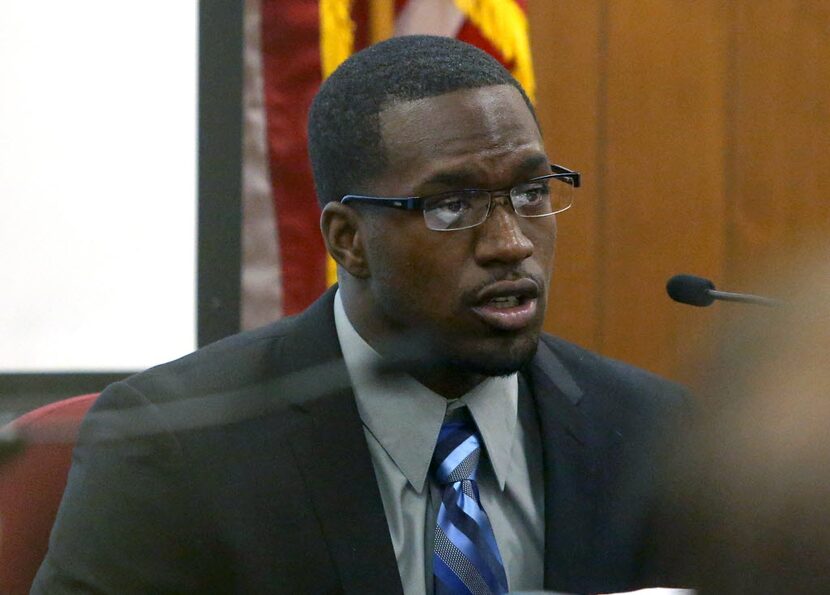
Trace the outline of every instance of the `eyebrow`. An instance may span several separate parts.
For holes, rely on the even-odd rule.
[[[470,170],[462,169],[452,170],[438,172],[421,182],[418,186],[420,188],[437,185],[444,186],[451,188],[470,188],[476,184],[477,174]],[[548,159],[546,155],[538,153],[524,159],[520,164],[518,168],[519,174],[516,180],[529,176],[543,164],[547,165]]]

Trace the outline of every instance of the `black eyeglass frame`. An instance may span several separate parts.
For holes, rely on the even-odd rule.
[[[433,199],[446,195],[453,195],[461,192],[480,191],[485,189],[466,188],[438,193],[424,196],[402,197],[378,197],[359,195],[344,195],[339,202],[346,204],[353,202],[400,209],[401,210],[423,210],[423,205],[426,200]],[[575,188],[579,188],[581,183],[581,174],[557,164],[548,164],[554,173],[526,180],[523,184],[536,182],[551,179],[556,179],[568,184]],[[501,189],[485,190],[491,193],[510,191],[513,187]],[[556,214],[562,210],[541,216]]]

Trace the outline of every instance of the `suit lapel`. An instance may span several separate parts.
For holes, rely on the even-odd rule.
[[[309,495],[342,583],[344,593],[364,593],[369,592],[402,593],[399,573],[379,490],[354,397],[348,382],[348,373],[342,359],[333,318],[332,290],[297,321],[297,335],[302,344],[298,358],[309,367],[325,362],[335,362],[326,378],[318,380],[330,386],[332,390],[318,392],[321,396],[296,401],[297,407],[307,415],[306,423],[300,424],[292,430],[291,447],[307,486]]]
[[[541,342],[528,374],[540,422],[543,448],[543,466],[545,489],[545,588],[571,590],[590,572],[597,486],[596,450],[598,441],[587,418],[578,406],[584,394],[557,357],[544,342]]]

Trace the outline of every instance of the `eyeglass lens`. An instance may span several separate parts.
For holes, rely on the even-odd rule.
[[[464,229],[481,224],[487,217],[490,207],[491,195],[498,194],[483,190],[463,190],[434,197],[426,201],[423,206],[425,222],[428,228],[439,231]],[[513,208],[519,216],[528,218],[548,216],[563,211],[571,205],[573,197],[573,185],[566,179],[549,178],[517,185],[510,189],[510,197]]]

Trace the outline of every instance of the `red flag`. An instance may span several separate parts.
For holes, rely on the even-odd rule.
[[[283,314],[291,314],[301,311],[325,290],[325,251],[319,231],[319,212],[308,160],[306,122],[310,103],[321,81],[318,4],[316,0],[262,0],[262,27],[263,87],[267,120],[267,143],[282,274]]]

